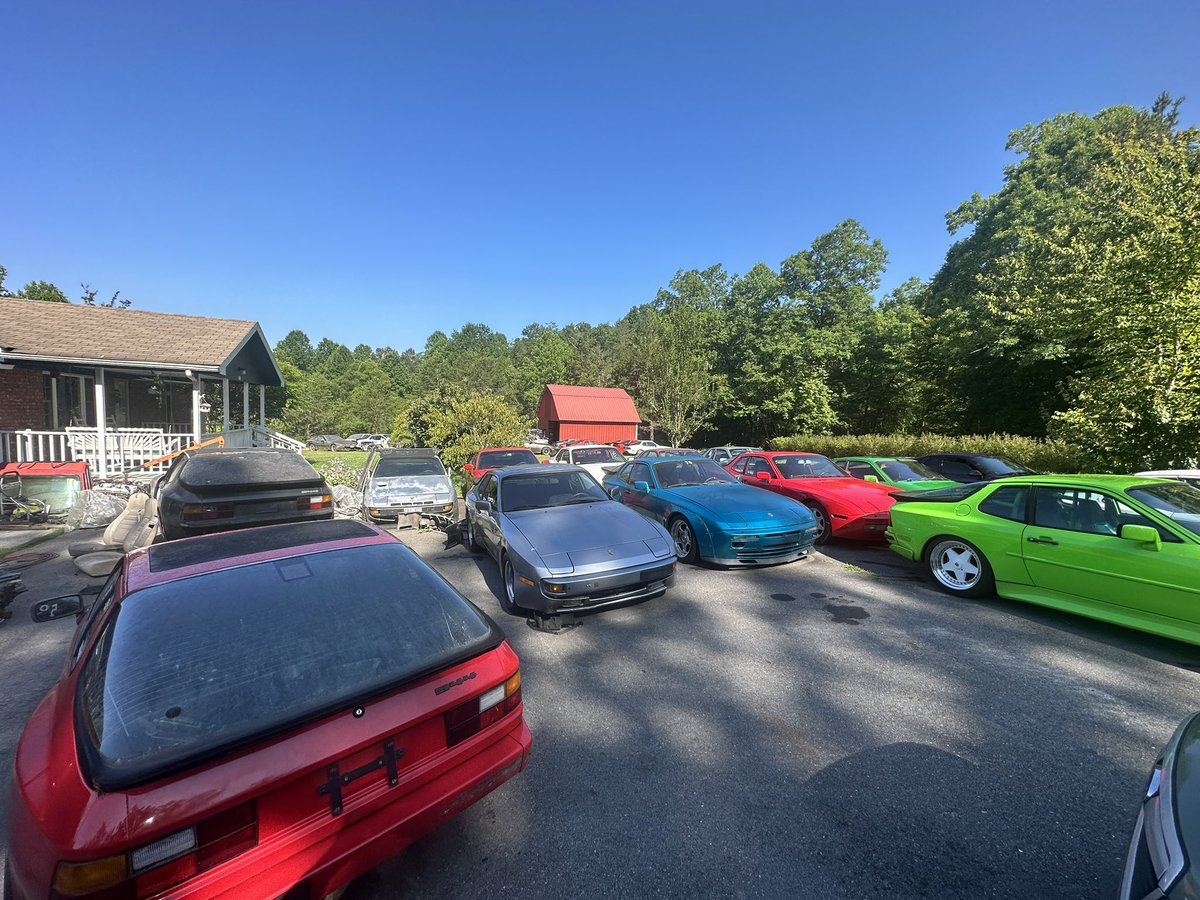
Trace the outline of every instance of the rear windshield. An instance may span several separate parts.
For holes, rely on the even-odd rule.
[[[965,483],[938,489],[895,493],[891,496],[897,501],[914,501],[956,503],[961,502],[980,490],[985,486],[981,481],[973,483]]]
[[[886,476],[894,481],[944,480],[940,475],[914,459],[897,459],[878,463]]]
[[[539,459],[529,450],[504,450],[500,451],[480,452],[478,468],[503,468],[529,464],[536,464]]]
[[[191,761],[349,705],[497,646],[503,638],[493,624],[402,544],[390,543],[326,551],[218,571],[146,588],[125,597],[90,656],[81,677],[78,715],[96,786],[110,790],[158,777]]]
[[[446,474],[443,465],[439,459],[432,457],[382,457],[376,466],[373,477],[377,478],[388,477],[411,476],[442,475]]]
[[[580,465],[613,462],[623,462],[625,458],[612,447],[597,447],[593,448],[583,448],[572,452],[572,463]]]
[[[185,460],[179,478],[188,488],[203,489],[225,486],[267,485],[319,483],[321,478],[309,462],[300,454],[287,450],[256,450],[214,451],[201,451]]]

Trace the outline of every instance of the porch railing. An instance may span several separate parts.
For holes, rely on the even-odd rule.
[[[47,461],[88,461],[95,475],[102,477],[136,469],[147,472],[163,472],[170,464],[170,460],[150,465],[145,464],[189,446],[195,441],[191,432],[168,432],[154,428],[126,428],[108,429],[104,432],[103,461],[100,454],[101,438],[94,427],[70,427],[60,431],[36,430],[0,431],[0,463]],[[303,443],[259,424],[247,427],[233,428],[223,434],[226,446],[247,447],[279,447],[299,452],[305,448]]]

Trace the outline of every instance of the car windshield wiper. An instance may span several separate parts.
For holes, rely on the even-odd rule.
[[[521,506],[517,506],[508,508],[504,511],[510,513],[520,511],[543,508],[538,505],[525,505]]]
[[[600,498],[587,497],[589,498],[573,498],[558,504],[555,504],[556,506],[571,505],[575,504],[599,502]]]

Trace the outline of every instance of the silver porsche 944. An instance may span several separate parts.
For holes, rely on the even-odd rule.
[[[669,533],[659,524],[612,500],[586,471],[575,465],[552,464],[523,466],[491,471],[466,495],[466,518],[463,541],[472,552],[489,552],[499,563],[504,581],[500,604],[507,613],[529,617],[552,628],[562,615],[660,595],[673,584],[676,559]]]

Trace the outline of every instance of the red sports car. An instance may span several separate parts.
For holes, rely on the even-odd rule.
[[[496,626],[401,542],[363,521],[335,520],[271,526],[162,543],[128,555],[87,608],[78,596],[34,603],[33,618],[43,621],[76,613],[78,622],[62,675],[31,717],[16,748],[5,892],[16,898],[225,898],[324,897],[472,804],[525,767],[532,741],[523,717],[519,660]]]
[[[865,540],[881,540],[889,523],[889,510],[893,503],[891,495],[897,492],[897,488],[850,477],[824,456],[808,453],[766,451],[741,454],[725,468],[745,483],[776,492],[800,501],[812,511],[820,529],[815,543],[824,544],[832,537]]]
[[[485,448],[476,453],[464,466],[464,470],[469,477],[477,481],[489,472],[497,468],[504,468],[539,463],[538,457],[529,448]]]

